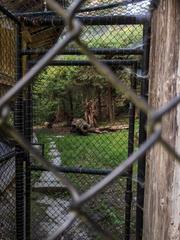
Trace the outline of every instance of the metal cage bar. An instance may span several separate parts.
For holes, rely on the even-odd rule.
[[[141,48],[126,48],[122,49],[118,48],[90,48],[90,51],[95,54],[100,55],[136,55],[142,55],[143,53],[143,49]],[[21,53],[22,55],[26,55],[30,56],[36,54],[42,55],[40,54],[46,54],[48,50],[46,49],[23,49]],[[82,55],[82,54],[78,49],[70,48],[62,52],[62,55]]]
[[[102,169],[86,168],[81,168],[60,166],[58,167],[56,167],[56,169],[58,172],[67,173],[83,174],[94,175],[104,175],[104,176],[109,174],[113,171],[110,169]],[[31,170],[34,171],[47,171],[47,169],[40,167],[35,166],[31,166]],[[121,176],[123,177],[127,177],[127,173],[126,172]]]
[[[149,24],[145,24],[143,30],[143,44],[144,52],[142,60],[142,73],[145,77],[141,82],[141,95],[144,99],[148,100],[148,78],[146,77],[148,73],[149,67],[149,61],[150,41],[150,33],[151,29],[150,26],[150,22]],[[143,223],[143,217],[144,197],[144,187],[142,187],[142,185],[138,183],[137,186],[137,199],[136,220],[136,240],[138,240],[142,239]],[[145,114],[141,112],[140,112],[139,133],[139,145],[141,145],[146,139],[146,124],[147,118]],[[144,183],[145,179],[145,161],[146,157],[145,156],[139,160],[138,163],[138,174],[137,179],[138,177],[138,182],[140,182]]]
[[[24,239],[25,229],[24,218],[25,220],[25,211],[24,190],[24,166],[25,154],[23,148],[18,145],[15,146],[16,156],[16,208],[16,239],[18,240],[22,240]],[[15,104],[14,121],[14,125],[17,130],[23,135],[24,135],[24,113],[23,98],[23,94],[21,91],[18,96]],[[22,76],[22,64],[21,53],[20,55],[22,45],[21,38],[21,28],[19,25],[17,28],[17,34],[16,38],[17,50],[16,62],[17,72],[17,82]]]
[[[125,211],[125,234],[124,238],[125,240],[129,240],[131,235],[131,215],[132,195],[132,180],[133,170],[133,166],[132,166],[128,169],[127,174],[126,186],[125,197],[125,204],[126,202]],[[134,140],[135,122],[135,112],[136,108],[134,104],[133,103],[129,103],[129,122],[128,141],[128,156],[129,156],[133,153],[134,149]],[[131,77],[131,88],[134,90],[136,90],[137,84],[137,79],[136,75],[137,71],[137,66],[135,65],[133,70],[135,74]]]
[[[148,23],[150,19],[150,16],[148,15],[143,16],[139,15],[128,15],[123,16],[119,15],[121,16],[82,16],[76,17],[82,24],[87,25],[136,25]],[[45,26],[51,26],[51,25],[55,26],[64,25],[64,22],[62,18],[56,17],[47,17],[49,16],[45,17],[37,18],[21,17],[17,18],[26,25],[29,26],[34,26],[38,25]]]
[[[25,224],[26,222],[26,239],[29,240],[31,239],[31,163],[30,154],[28,153],[26,153],[25,170],[25,186],[26,191],[25,198],[25,203],[26,219]],[[26,94],[26,99],[24,102],[24,126],[24,133],[26,138],[30,143],[32,140],[32,97],[32,85],[28,86]]]
[[[89,61],[83,60],[54,60],[47,64],[47,66],[90,66],[93,64]],[[131,65],[136,64],[139,62],[136,60],[100,60],[100,62],[106,64],[110,66],[133,66]],[[38,62],[36,61],[30,61],[31,66],[32,65],[34,65]]]

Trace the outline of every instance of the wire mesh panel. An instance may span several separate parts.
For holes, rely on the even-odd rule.
[[[128,113],[129,103],[122,94],[118,94],[114,88],[102,77],[96,73],[94,68],[89,66],[81,67],[72,66],[66,67],[53,66],[48,68],[40,74],[34,87],[34,106],[35,130],[40,143],[45,144],[44,155],[53,154],[53,146],[60,149],[62,161],[64,166],[103,168],[112,168],[120,161],[127,157],[128,120]],[[127,68],[121,71],[121,67],[116,66],[118,75],[130,84],[130,74]],[[121,148],[119,148],[119,142],[121,142]],[[88,136],[83,138],[83,134]],[[90,149],[85,151],[85,147]],[[57,153],[54,149],[54,155]],[[89,132],[93,134],[88,135]]]
[[[149,12],[149,11],[151,7],[151,0],[143,0],[145,1],[137,0],[129,0],[117,1],[99,0],[94,0],[92,1],[85,1],[80,10],[78,10],[78,14],[84,15],[116,15],[139,14],[144,15]],[[30,1],[18,1],[17,4],[9,2],[10,1],[4,0],[3,1],[3,5],[5,6],[10,10],[16,13],[25,13],[23,14],[30,13],[42,12],[46,11],[48,15],[51,11],[51,10],[47,4],[47,1],[34,1],[36,0]],[[69,6],[73,3],[73,0],[58,0],[57,2],[62,6],[67,8]]]
[[[57,56],[51,64],[37,78],[33,88],[34,110],[34,122],[33,145],[40,150],[44,157],[58,167],[61,172],[69,177],[81,193],[86,190],[101,179],[130,154],[130,149],[129,145],[134,145],[138,146],[138,118],[130,119],[129,100],[122,94],[118,94],[109,82],[103,77],[97,73],[94,67],[90,66],[86,56],[82,56],[74,43],[70,43],[64,51],[65,56]],[[123,24],[117,20],[113,22],[101,22],[97,20],[94,22],[86,22],[80,37],[82,41],[86,43],[96,55],[96,57],[108,64],[115,73],[130,87],[132,78],[136,82],[136,71],[142,55],[143,43],[143,24],[127,25]],[[67,194],[65,188],[60,181],[53,176],[52,173],[46,171],[35,161],[33,164],[31,175],[32,193],[32,226],[34,239],[46,237],[56,231],[58,226],[56,220],[58,218],[62,225],[65,221],[71,199]],[[104,228],[114,229],[118,237],[123,236],[127,234],[128,239],[130,233],[131,209],[132,199],[135,199],[136,192],[135,183],[131,187],[132,169],[127,172],[127,176],[121,179],[115,184],[115,188],[108,191],[100,202],[91,203],[85,211],[90,213],[92,208],[98,211],[105,211],[103,223]],[[73,227],[78,239],[81,235],[85,234],[83,239],[90,238],[98,238],[98,234],[93,236],[86,228]],[[134,201],[132,229],[131,235],[135,234],[135,201]],[[112,206],[112,211],[108,209],[119,193],[119,197],[115,207]],[[64,29],[59,37],[59,41],[65,37],[67,31]],[[69,232],[64,237],[68,237],[73,239],[74,235]],[[129,120],[134,129],[129,130]],[[125,216],[126,207],[130,214]],[[137,133],[129,136],[129,131]],[[127,221],[127,230],[125,230],[125,222]],[[35,64],[34,60],[29,64]],[[55,211],[52,205],[56,205]],[[133,82],[133,86],[137,85]],[[132,190],[134,194],[132,198]]]
[[[95,53],[98,54],[97,57],[107,59],[122,59],[122,56],[125,60],[131,52],[131,54],[141,55],[142,51],[143,33],[143,25],[119,25],[117,20],[116,24],[111,25],[111,21],[108,25],[98,25],[98,20],[96,23],[97,25],[86,25],[83,29],[81,34],[81,38],[84,43],[88,44],[89,48]],[[77,48],[75,44],[71,43],[68,47],[72,50]],[[61,33],[60,39],[62,39],[65,33],[65,31]],[[73,57],[69,56],[69,61],[71,57],[73,61]],[[79,59],[81,58],[76,58]]]
[[[119,94],[96,70],[85,61],[83,56],[64,56],[63,61],[61,56],[52,63],[57,66],[48,66],[37,78],[33,86],[34,124],[33,143],[42,153],[46,159],[58,167],[64,174],[68,176],[80,192],[84,192],[109,173],[121,162],[127,158],[129,145],[128,138],[132,145],[138,146],[138,111],[135,120],[129,118],[130,108],[129,102],[123,94]],[[32,195],[32,219],[33,239],[42,238],[51,234],[56,230],[58,226],[57,221],[63,223],[67,214],[71,199],[62,183],[35,161],[32,161],[33,166],[31,173]],[[126,175],[115,183],[102,194],[99,200],[95,199],[86,206],[86,213],[91,214],[92,210],[97,212],[97,221],[106,229],[115,230],[117,237],[124,236],[126,198],[125,199],[126,181]],[[127,85],[137,87],[137,92],[139,92],[139,84],[136,86],[135,64],[130,67],[121,65],[118,61],[114,60],[110,66],[116,73]],[[95,235],[88,231],[84,225],[74,224],[73,230],[64,235],[65,239],[68,237],[73,239],[75,232],[78,240],[82,234],[81,239],[98,239],[98,234]],[[131,121],[136,134],[129,136],[129,121]],[[135,234],[135,214],[132,222],[133,230],[132,235]],[[134,191],[134,200],[136,191],[135,181],[130,192]],[[71,66],[76,62],[78,66]],[[128,176],[130,182],[132,176]]]
[[[1,193],[0,198],[0,212],[1,216],[0,223],[1,228],[0,235],[1,239],[13,239],[15,232],[16,227],[15,222],[15,181],[14,183],[15,177],[15,155],[13,150],[13,146],[8,144],[8,143],[3,142],[1,137],[0,149],[1,153],[0,158],[0,189]]]
[[[12,86],[15,83],[16,79],[16,33],[17,35],[16,28],[16,23],[10,19],[4,14],[1,11],[0,16],[0,41],[1,47],[0,45],[1,50],[0,63],[0,76],[1,92],[2,90],[1,95],[7,91],[8,86]]]
[[[11,138],[6,138],[2,132],[0,135],[0,217],[0,239],[6,239],[8,240],[13,239],[16,232],[16,195],[15,172],[15,147],[13,142]],[[13,20],[4,12],[0,10],[0,67],[0,96],[2,96],[15,84],[16,80],[17,67],[16,63],[17,51],[17,23]],[[9,106],[10,114],[6,121],[13,127],[14,122],[14,118],[13,114],[14,110],[14,101],[12,101]]]

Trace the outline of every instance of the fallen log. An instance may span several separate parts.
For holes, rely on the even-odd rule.
[[[122,130],[125,130],[129,128],[129,126],[127,125],[118,125],[116,126],[105,126],[97,128],[91,128],[90,127],[89,132],[94,133],[100,134],[103,133],[114,132]]]
[[[99,127],[90,127],[90,126],[85,120],[80,118],[81,119],[75,119],[72,121],[71,128],[71,132],[75,132],[80,134],[85,135],[89,133],[93,133],[100,134],[104,133],[120,131],[121,130],[125,130],[129,128],[130,127],[126,124],[120,125],[110,125]]]

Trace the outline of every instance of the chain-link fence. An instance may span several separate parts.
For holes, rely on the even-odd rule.
[[[0,217],[1,215],[0,224],[0,239],[12,239],[14,231],[16,227],[16,214],[15,210],[16,202],[16,196],[15,173],[15,152],[14,145],[11,138],[7,138],[6,136],[1,133],[0,136],[0,199]],[[17,46],[16,42],[17,36],[17,23],[15,22],[6,15],[6,12],[0,12],[0,46],[1,50],[0,57],[0,96],[2,96],[15,84],[16,80],[16,60]],[[14,118],[13,114],[14,108],[14,103],[10,102],[9,116],[7,121],[12,127]]]
[[[76,56],[76,60],[56,60],[56,66],[49,66],[38,76],[33,88],[34,104],[34,144],[41,149],[46,160],[50,160],[64,172],[79,190],[82,193],[87,190],[115,168],[121,162],[127,157],[133,147],[135,138],[136,148],[138,145],[138,130],[139,124],[138,113],[136,118],[134,107],[129,108],[129,103],[124,95],[118,94],[112,86],[104,78],[97,74],[92,66],[88,66],[87,61],[83,60],[77,60],[81,57]],[[60,222],[64,222],[71,199],[62,183],[54,177],[52,173],[45,171],[37,162],[33,162],[33,167],[31,172],[33,205],[32,211],[32,222],[35,236],[33,238],[41,238],[50,234],[58,228],[57,219],[57,215]],[[102,198],[97,201],[92,201],[86,208],[86,212],[91,213],[93,208],[97,213],[97,221],[106,228],[112,229],[117,235],[117,237],[123,236],[125,224],[124,217],[126,201],[132,202],[131,196],[125,200],[126,184],[126,176],[131,183],[132,172],[126,175],[102,194]],[[132,71],[128,71],[117,60],[113,60],[117,74],[130,86],[132,81],[132,87],[136,88],[136,76],[133,74],[136,70],[137,64],[133,62]],[[85,227],[77,227],[75,232],[79,231],[76,238],[72,233],[67,235],[74,239],[78,238],[83,234],[83,239],[97,239],[97,233],[92,235]],[[44,214],[37,213],[37,206],[39,202],[45,204],[44,209]],[[128,189],[136,196],[136,184],[134,181],[133,188]],[[135,232],[135,218],[133,222],[131,233]],[[52,102],[52,93],[55,106],[49,106]],[[60,87],[65,89],[57,89],[58,83],[61,83]],[[90,123],[87,119],[92,117],[93,118]],[[65,82],[65,86],[62,85],[61,81]],[[129,121],[131,125],[129,129]],[[133,132],[129,135],[129,131]]]
[[[180,99],[175,99],[157,112],[152,110],[147,104],[148,82],[148,60],[150,35],[149,14],[154,6],[152,1],[123,1],[111,3],[107,1],[88,1],[84,3],[80,0],[65,2],[60,1],[61,5],[50,0],[36,3],[36,1],[22,1],[14,6],[5,1],[3,5],[14,11],[14,15],[2,8],[1,21],[2,35],[0,43],[4,47],[1,66],[3,75],[8,76],[9,81],[0,83],[5,84],[3,95],[0,100],[1,118],[0,124],[2,139],[1,146],[0,171],[2,178],[1,183],[1,239],[12,239],[16,235],[16,239],[140,239],[142,234],[142,224],[144,183],[145,153],[159,140],[172,155],[179,159],[179,154],[161,138],[161,129],[155,125],[166,113],[179,103]],[[149,136],[146,141],[146,134],[145,125],[148,118],[148,124]],[[9,105],[14,113],[14,118],[10,114]],[[19,20],[24,23],[22,27]],[[27,69],[27,74],[22,75]],[[49,46],[53,47],[48,51]]]

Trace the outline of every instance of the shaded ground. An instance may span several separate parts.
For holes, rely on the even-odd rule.
[[[16,229],[16,214],[15,209],[16,205],[15,198],[15,187],[13,183],[10,188],[9,186],[9,189],[6,189],[6,191],[2,193],[0,193],[0,239],[3,240],[13,240],[15,239]]]
[[[11,156],[13,156],[13,147],[8,144],[4,142],[0,142],[0,239],[5,240],[13,240],[15,235],[16,228],[15,223],[15,205],[16,207],[15,198],[15,158]],[[2,141],[2,139],[0,135],[0,140]],[[2,160],[5,159],[7,160]]]
[[[45,171],[40,174],[38,178],[36,176],[33,186],[34,192],[32,197],[33,201],[32,213],[33,218],[32,221],[33,226],[32,231],[32,239],[36,240],[37,239],[47,239],[54,232],[65,222],[69,209],[71,199],[70,196],[62,194],[52,194],[52,189],[63,189],[64,187],[62,183],[50,172]],[[83,239],[89,240],[90,238],[84,228],[82,228],[80,223],[77,220],[72,226],[70,231],[68,233],[68,240],[72,239],[76,240]],[[49,136],[49,150],[48,154],[51,158],[54,165],[59,166],[61,165],[61,155],[56,146],[55,142]],[[41,191],[44,193],[37,193]]]

